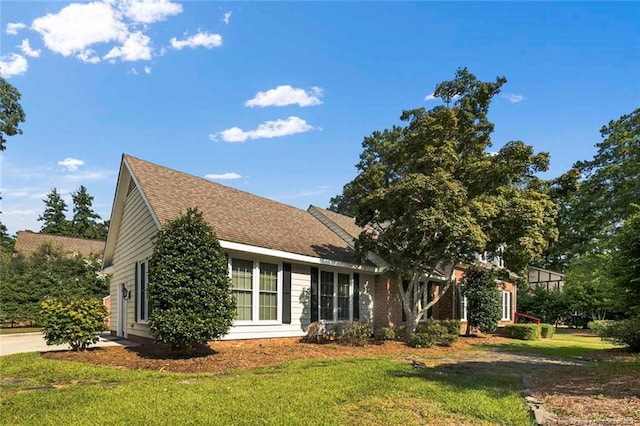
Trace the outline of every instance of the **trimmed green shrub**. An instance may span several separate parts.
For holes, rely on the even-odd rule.
[[[236,303],[232,294],[227,261],[212,228],[204,219],[202,213],[195,209],[190,209],[174,220],[166,222],[156,238],[153,255],[149,262],[149,277],[148,294],[151,313],[149,319],[151,334],[155,341],[172,344],[172,349],[190,354],[194,345],[218,339],[227,333],[236,315]]]
[[[554,336],[555,332],[555,328],[552,324],[546,324],[542,323],[544,324],[540,324],[541,332],[541,337],[544,338],[551,338]]]
[[[332,331],[337,343],[339,344],[351,346],[365,346],[372,332],[371,327],[367,324],[362,322],[349,321],[337,323],[334,327]]]
[[[631,351],[636,352],[640,352],[640,317],[614,322],[605,328],[599,335],[605,340],[619,344],[628,346]]]
[[[383,327],[378,329],[377,329],[374,334],[375,339],[381,341],[393,340],[396,338],[396,334],[394,330],[392,328],[388,327]]]
[[[449,335],[459,336],[460,334],[461,326],[461,322],[460,320],[452,319],[448,319],[446,320],[441,320],[440,323],[446,330]]]
[[[61,300],[52,298],[44,300],[41,304],[40,316],[45,340],[48,345],[69,344],[74,351],[84,351],[90,344],[95,343],[99,340],[98,333],[109,330],[104,322],[108,314],[106,310],[99,299],[76,298]]]
[[[523,340],[539,340],[541,337],[541,327],[536,324],[509,324],[505,326],[504,331],[505,336],[511,338]]]
[[[590,321],[587,326],[589,329],[593,331],[599,335],[601,335],[607,330],[609,326],[613,324],[616,321],[608,320],[597,320],[593,321]]]
[[[458,340],[459,336],[457,333],[456,335],[450,334],[446,334],[442,336],[441,336],[437,344],[441,346],[450,346]]]
[[[498,321],[501,317],[502,313],[501,293],[496,284],[497,272],[476,266],[472,266],[466,270],[460,284],[462,291],[462,295],[467,298],[467,334],[473,328],[477,328],[480,332],[485,333],[491,332],[496,330]]]
[[[419,332],[415,334],[410,342],[410,346],[416,348],[427,348],[431,347],[437,343],[441,336],[434,335],[434,334]]]

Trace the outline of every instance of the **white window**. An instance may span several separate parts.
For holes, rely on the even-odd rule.
[[[466,296],[465,296],[461,298],[460,308],[461,316],[460,320],[466,322],[468,317],[467,318],[468,310],[468,300]]]
[[[275,322],[280,321],[281,272],[281,268],[279,264],[229,257],[229,266],[232,284],[232,293],[236,301],[236,319],[240,324],[250,322]]]
[[[507,291],[502,291],[502,320],[506,321],[510,321],[512,319],[511,316],[511,292]]]
[[[328,271],[320,271],[320,290],[319,311],[321,320],[334,321],[348,321],[353,319],[352,299],[353,291],[352,278],[351,274],[340,273],[336,273]]]
[[[136,278],[135,276],[136,286],[136,310],[137,316],[136,321],[142,323],[148,322],[150,309],[148,298],[148,262],[146,259],[145,261],[137,262],[135,270]]]

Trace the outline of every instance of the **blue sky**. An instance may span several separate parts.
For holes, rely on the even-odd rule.
[[[2,220],[12,233],[22,229],[39,230],[44,196],[56,186],[70,203],[69,193],[84,184],[95,198],[93,207],[106,220],[109,216],[122,152],[302,208],[312,204],[324,207],[354,175],[363,137],[398,123],[401,110],[438,105],[439,100],[427,99],[437,83],[452,78],[456,69],[465,66],[483,81],[505,75],[509,81],[492,105],[490,117],[496,126],[493,150],[512,140],[521,140],[551,154],[550,178],[568,170],[575,161],[592,158],[602,125],[640,106],[640,4],[603,2],[535,3],[507,2],[486,3],[238,2],[171,2],[167,0],[117,0],[88,3],[2,1],[1,5],[0,72],[20,90],[27,119],[23,135],[10,138],[1,159]]]

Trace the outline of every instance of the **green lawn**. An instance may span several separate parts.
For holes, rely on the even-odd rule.
[[[2,374],[0,424],[124,424],[298,424],[417,424],[530,425],[525,405],[518,392],[519,379],[483,374],[458,374],[415,369],[405,361],[382,358],[367,358],[332,360],[296,361],[276,367],[232,372],[222,375],[193,375],[143,371],[131,371],[72,362],[42,359],[37,353],[0,357],[0,370]],[[56,388],[33,389],[52,385]]]

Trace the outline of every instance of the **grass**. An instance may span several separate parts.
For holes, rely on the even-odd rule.
[[[484,374],[453,374],[426,369],[416,370],[406,362],[385,358],[362,358],[289,362],[280,366],[230,372],[220,375],[175,374],[152,371],[132,371],[65,361],[46,360],[34,353],[0,357],[0,368],[2,372],[0,424],[58,424],[62,422],[76,424],[134,424],[352,424],[356,425],[417,424],[521,425],[530,424],[525,406],[518,392],[519,382],[516,378]],[[48,389],[33,389],[44,386]]]
[[[37,327],[11,327],[3,328],[5,327],[1,328],[0,329],[0,335],[4,335],[17,334],[26,333],[41,332],[43,328]]]

